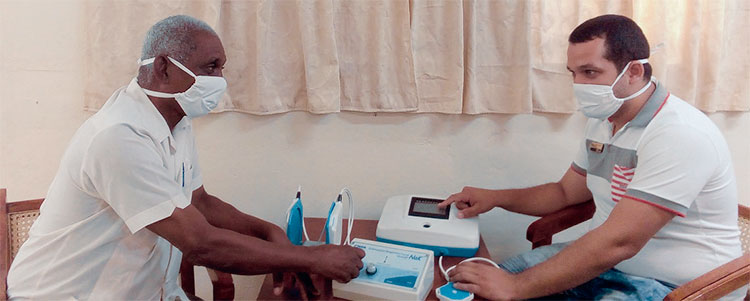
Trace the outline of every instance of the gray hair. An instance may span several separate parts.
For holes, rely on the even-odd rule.
[[[194,33],[198,31],[206,31],[215,34],[217,33],[206,23],[193,17],[185,15],[174,15],[166,18],[158,22],[151,27],[147,33],[144,41],[141,56],[141,60],[152,58],[159,55],[167,55],[185,64],[191,53],[197,49],[197,46],[194,39]],[[139,73],[139,82],[142,84],[150,82],[150,77],[145,75],[150,74],[154,64],[141,67]]]

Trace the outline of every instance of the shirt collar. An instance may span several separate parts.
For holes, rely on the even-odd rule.
[[[165,119],[153,104],[144,92],[138,83],[137,78],[133,78],[126,89],[126,93],[132,97],[136,102],[144,107],[144,116],[141,116],[141,120],[145,123],[144,125],[148,128],[151,133],[153,138],[160,142],[168,138],[170,146],[174,152],[174,139]]]
[[[651,79],[655,82],[656,87],[654,91],[645,104],[641,109],[637,115],[629,122],[631,126],[636,126],[645,127],[656,115],[662,107],[666,101],[669,94],[665,87],[657,81]]]

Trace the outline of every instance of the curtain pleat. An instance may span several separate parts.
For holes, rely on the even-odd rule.
[[[88,19],[84,28],[87,45],[84,80],[85,90],[84,109],[97,110],[115,89],[126,84],[135,74],[145,32],[157,21],[174,14],[193,15],[214,27],[222,39],[228,59],[224,74],[229,83],[229,88],[217,111],[235,111],[261,115],[297,111],[321,114],[345,111],[468,114],[498,113],[511,114],[536,112],[571,113],[577,110],[572,91],[572,79],[566,67],[567,36],[581,22],[601,14],[616,13],[631,17],[642,27],[654,51],[650,59],[655,77],[676,94],[705,112],[750,110],[750,0],[600,0],[525,0],[185,0],[154,1],[82,0]]]
[[[458,113],[462,111],[464,84],[464,30],[463,5],[461,0],[428,0],[426,1],[411,1],[411,21],[412,55],[414,62],[414,75],[416,82],[418,112]]]

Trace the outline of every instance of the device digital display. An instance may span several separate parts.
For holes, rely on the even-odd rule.
[[[440,208],[436,205],[444,201],[439,199],[435,199],[418,197],[412,197],[408,213],[408,215],[413,216],[426,217],[430,218],[445,219],[449,219],[450,205],[444,208]]]

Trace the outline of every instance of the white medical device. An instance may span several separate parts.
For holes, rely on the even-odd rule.
[[[348,232],[344,244],[349,244],[354,219],[353,216],[353,201],[350,190],[347,188],[342,189],[338,195],[337,199],[333,201],[330,208],[321,234],[316,242],[310,239],[305,226],[304,219],[303,208],[301,198],[301,187],[299,187],[295,197],[287,211],[285,229],[288,238],[294,245],[304,245],[308,246],[324,244],[342,244],[341,238],[342,236],[342,214],[343,208],[342,195],[345,193],[349,201],[348,224]],[[321,240],[325,236],[325,240]]]
[[[454,283],[449,280],[448,272],[457,266],[453,266],[445,270],[442,263],[442,255],[439,259],[439,267],[442,275],[448,283],[435,289],[436,295],[440,301],[469,301],[474,299],[474,294],[470,292],[458,289],[454,287]],[[475,257],[469,258],[460,262],[481,261],[488,263],[496,268],[500,268],[497,264],[489,259],[481,257]]]
[[[352,300],[425,300],[432,286],[434,278],[434,253],[429,250],[414,248],[357,238],[351,241],[351,245],[364,250],[366,254],[362,261],[364,265],[358,276],[345,284],[334,281],[332,286],[334,297]]]
[[[444,200],[434,198],[404,195],[392,197],[387,200],[376,229],[376,237],[379,241],[432,250],[436,256],[445,256],[470,257],[475,255],[479,247],[479,226],[477,217],[459,219],[456,214],[458,210],[452,205],[441,209],[436,206]]]

